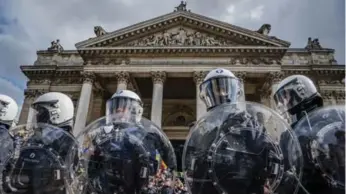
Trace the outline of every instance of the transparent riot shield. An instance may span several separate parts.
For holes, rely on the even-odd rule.
[[[2,173],[4,166],[6,162],[13,152],[14,148],[14,143],[13,145],[14,140],[12,136],[10,134],[8,129],[4,127],[0,126],[0,184],[1,186],[2,178]]]
[[[78,143],[72,135],[60,128],[47,124],[38,123],[32,124],[20,125],[14,128],[12,128],[10,132],[13,137],[13,152],[4,164],[0,193],[12,193],[10,194],[19,193],[66,193],[65,177],[69,175],[65,161],[70,152],[78,149]]]
[[[174,189],[174,185],[176,170],[176,160],[173,148],[170,142],[163,132],[152,122],[144,118],[139,120],[138,116],[121,113],[101,118],[88,125],[78,137],[81,146],[79,156],[79,168],[75,170],[71,177],[71,189],[70,193],[78,194],[83,193],[105,194],[122,193],[126,194],[139,193],[152,193],[169,192]]]
[[[186,141],[183,154],[183,166],[185,181],[190,193],[194,194],[221,193],[219,194],[232,193],[246,194],[251,193],[262,194],[282,192],[283,193],[296,193],[299,186],[303,164],[302,155],[299,144],[297,140],[290,129],[289,125],[272,110],[260,104],[248,102],[242,102],[235,104],[226,104],[215,108],[202,117],[191,130]]]
[[[305,182],[309,180],[316,180],[320,175],[328,183],[331,188],[345,190],[345,106],[327,106],[305,115],[294,127],[295,132],[300,142],[304,156],[305,166],[315,169],[308,172],[316,172],[315,174],[311,174],[309,178],[304,172],[304,183],[307,185],[307,190],[309,190],[309,183]]]

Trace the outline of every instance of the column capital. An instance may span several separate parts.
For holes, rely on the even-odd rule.
[[[278,83],[279,82],[283,79],[284,75],[284,73],[282,72],[269,72],[268,74],[267,81],[272,84],[274,83]]]
[[[151,74],[154,85],[155,83],[159,83],[163,84],[166,79],[166,73],[162,71],[152,71]]]
[[[242,72],[244,71],[240,72],[236,72],[234,73],[237,78],[243,83],[245,82],[246,76],[247,75],[246,72]]]
[[[335,94],[336,99],[339,100],[345,100],[345,91],[336,91]]]
[[[333,93],[335,92],[327,90],[324,90],[320,92],[322,98],[325,99],[332,99],[333,97]]]
[[[116,77],[118,84],[121,83],[128,84],[130,81],[130,74],[128,72],[123,71],[115,73],[115,77]]]
[[[81,72],[82,77],[83,79],[83,83],[93,83],[95,81],[96,77],[96,75],[92,72]]]
[[[24,92],[25,97],[30,98],[35,98],[43,94],[48,92],[47,90],[37,89],[25,89]]]
[[[200,85],[203,81],[205,77],[207,74],[207,72],[205,71],[197,71],[193,72],[193,76],[194,82],[197,84],[195,85]]]

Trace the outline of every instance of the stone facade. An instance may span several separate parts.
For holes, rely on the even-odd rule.
[[[142,97],[145,107],[144,116],[150,119],[164,130],[170,139],[184,139],[188,132],[188,125],[205,113],[205,106],[199,97],[199,86],[207,72],[216,67],[229,69],[239,77],[243,84],[245,92],[244,100],[256,101],[272,107],[273,103],[270,97],[280,81],[285,77],[294,74],[302,74],[308,76],[314,81],[327,104],[345,104],[345,98],[344,84],[345,72],[344,65],[336,65],[333,49],[322,48],[318,41],[309,39],[307,48],[289,49],[290,43],[270,35],[270,25],[266,24],[256,31],[242,28],[193,13],[182,8],[177,8],[174,12],[112,32],[106,32],[100,25],[94,28],[96,36],[76,44],[76,50],[64,50],[59,41],[53,41],[49,49],[37,52],[37,60],[31,66],[21,66],[22,71],[29,79],[25,93],[25,99],[21,114],[19,123],[26,123],[29,116],[29,106],[36,97],[44,92],[57,91],[68,94],[74,100],[76,118],[75,133],[79,132],[85,125],[104,115],[106,100],[116,91],[122,89],[129,89],[135,91]],[[187,91],[193,91],[193,96],[183,95]],[[153,92],[148,96],[148,90]]]

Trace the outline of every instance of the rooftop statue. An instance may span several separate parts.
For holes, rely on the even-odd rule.
[[[320,39],[316,38],[312,40],[312,39],[310,36],[308,39],[307,46],[304,48],[310,50],[322,49],[322,47],[319,42],[319,40]]]
[[[52,41],[51,44],[51,46],[46,50],[51,51],[59,52],[59,53],[63,51],[64,50],[62,46],[61,47],[60,42],[58,38],[56,41]]]
[[[269,35],[269,34],[271,30],[271,25],[269,24],[263,24],[260,28],[260,29],[256,31],[259,33],[265,35]]]
[[[107,34],[107,32],[100,26],[95,26],[94,28],[94,32],[97,37]]]
[[[177,8],[176,6],[174,11],[191,11],[186,9],[187,3],[183,1],[181,1],[180,5],[178,5]]]

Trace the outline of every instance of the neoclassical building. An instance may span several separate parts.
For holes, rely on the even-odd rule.
[[[25,123],[30,119],[29,108],[34,99],[40,94],[51,91],[58,91],[69,95],[75,103],[75,132],[80,131],[84,126],[105,114],[105,104],[114,92],[120,89],[129,89],[138,93],[143,100],[145,108],[144,116],[159,125],[171,140],[184,140],[188,132],[188,125],[206,112],[204,105],[199,98],[199,85],[208,71],[216,67],[226,68],[234,72],[243,83],[245,91],[245,100],[258,102],[272,107],[271,94],[281,79],[292,74],[301,74],[309,76],[315,83],[327,104],[343,104],[345,100],[345,72],[344,65],[338,65],[334,58],[334,50],[322,47],[317,39],[307,38],[307,46],[303,48],[290,48],[290,43],[270,35],[270,24],[265,24],[257,30],[247,29],[194,13],[186,9],[186,4],[181,3],[173,12],[111,32],[107,32],[100,26],[94,27],[95,37],[76,43],[76,50],[64,50],[58,40],[51,43],[51,47],[37,52],[37,60],[31,65],[21,66],[21,70],[29,79],[25,93],[25,99],[21,114],[19,123]]]

